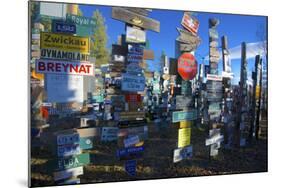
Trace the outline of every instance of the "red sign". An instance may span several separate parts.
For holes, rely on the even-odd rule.
[[[179,57],[178,62],[178,72],[184,81],[185,80],[191,80],[196,76],[197,72],[197,63],[194,56],[192,54],[188,53],[184,53]]]
[[[182,19],[182,22],[181,23],[184,28],[191,32],[195,35],[197,34],[199,26],[199,21],[196,19],[191,17],[188,13],[184,13],[184,15]]]
[[[141,95],[139,94],[126,94],[125,98],[126,102],[140,102],[141,100]]]

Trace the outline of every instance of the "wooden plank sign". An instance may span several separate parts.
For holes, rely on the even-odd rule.
[[[117,140],[117,136],[118,132],[119,129],[116,127],[104,127],[102,128],[101,141],[112,141]]]
[[[152,11],[151,9],[137,8],[124,8],[130,11],[144,16],[148,16],[149,12],[153,12]]]
[[[69,169],[62,171],[54,172],[54,180],[56,181],[66,179],[72,177],[78,176],[83,174],[83,167],[81,166],[82,167],[78,167]]]
[[[139,27],[157,32],[160,32],[160,22],[156,20],[140,15],[130,11],[123,8],[115,7],[113,7],[112,10],[112,18],[118,20],[131,24],[132,24]]]
[[[154,58],[154,51],[152,50],[144,49],[143,54],[143,59],[148,60],[154,60],[155,56]]]
[[[181,23],[183,27],[195,35],[197,34],[199,26],[199,21],[196,19],[192,17],[186,12],[185,12],[182,19]]]
[[[181,128],[183,129],[179,129],[178,132],[178,148],[180,148],[184,147],[188,145],[190,145],[191,132],[191,128]]]
[[[77,129],[77,131],[81,138],[82,137],[99,137],[100,135],[100,128],[96,127],[92,127],[94,128],[81,128]]]
[[[174,150],[173,161],[175,163],[182,161],[184,159],[191,158],[192,156],[192,145],[188,146],[182,148],[179,148]]]
[[[176,40],[183,43],[187,44],[191,44],[197,47],[199,46],[197,45],[199,45],[201,41],[199,37],[197,36],[195,36],[191,33],[187,31],[180,28],[177,28],[178,31],[180,35]]]
[[[191,110],[187,111],[176,111],[172,113],[172,122],[174,123],[186,120],[195,120],[197,117],[197,111],[195,110]]]

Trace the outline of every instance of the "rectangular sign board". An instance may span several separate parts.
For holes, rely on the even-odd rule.
[[[140,29],[128,26],[126,28],[126,42],[129,43],[145,43],[146,41],[146,35],[145,31]]]
[[[110,141],[117,140],[117,136],[118,132],[119,129],[116,127],[104,127],[102,128],[101,141]]]
[[[78,176],[83,174],[83,167],[81,166],[82,167],[73,168],[62,171],[54,172],[54,180],[56,181],[66,179],[72,177]]]
[[[140,157],[143,153],[144,151],[144,147],[142,146],[138,146],[140,147],[133,147],[125,148],[117,150],[117,157],[120,159],[129,159],[136,158]]]
[[[222,81],[222,76],[213,74],[207,74],[207,80],[220,81]]]
[[[38,59],[40,60],[36,60],[36,66],[35,64],[36,72],[39,73],[46,74],[44,73],[53,74],[67,74],[89,76],[94,76],[94,65],[90,63],[74,62],[68,62],[52,60],[46,60]]]
[[[192,145],[188,146],[182,148],[179,148],[174,150],[173,161],[175,163],[182,161],[184,159],[191,158],[192,156]]]
[[[145,77],[143,76],[136,76],[128,74],[124,73],[126,74],[122,74],[122,84],[121,89],[124,91],[131,91],[133,92],[144,91],[145,87]]]
[[[78,144],[80,140],[79,134],[77,133],[70,133],[66,134],[61,134],[57,135],[57,145],[61,145],[74,144]]]
[[[80,144],[76,144],[72,145],[66,145],[58,146],[57,149],[57,156],[62,157],[74,155],[80,154],[81,153],[81,149],[79,145]]]
[[[125,162],[125,169],[127,173],[131,176],[135,176],[136,174],[136,164],[137,164],[136,160],[129,160]]]
[[[61,34],[46,32],[41,32],[40,41],[40,48],[49,49],[56,49],[60,50],[73,52],[90,53],[89,48],[90,50],[90,41],[89,37],[85,37],[73,36],[65,34]]]
[[[190,145],[191,132],[191,128],[181,128],[183,129],[179,129],[178,132],[178,148],[180,148],[184,147],[188,145]]]
[[[174,123],[186,120],[195,120],[197,118],[197,114],[196,110],[192,110],[188,111],[176,111],[172,113],[172,122]]]
[[[50,59],[54,60],[54,59],[58,60],[73,61],[80,61],[84,62],[85,61],[89,61],[89,54],[87,53],[76,52],[72,52],[64,51],[56,49],[40,49],[40,57],[44,59]]]
[[[92,27],[95,27],[96,25],[97,24],[95,19],[87,17],[81,16],[70,14],[66,14],[66,19],[71,22],[76,24],[77,25]]]
[[[76,34],[76,25],[71,23],[63,22],[64,21],[53,20],[52,23],[52,32],[55,33],[63,33],[72,34]]]
[[[55,166],[56,170],[61,171],[59,170],[64,170],[78,167],[86,165],[90,163],[90,155],[89,153],[85,153],[83,154],[75,155],[73,156],[60,158],[56,159],[51,162],[52,164],[53,166],[55,162]]]
[[[185,12],[181,22],[182,26],[189,31],[195,35],[197,34],[199,26],[199,22],[196,18],[192,17],[186,12]]]
[[[134,145],[140,142],[140,140],[138,136],[139,135],[134,135],[136,136],[132,136],[126,139],[124,139],[124,145],[126,148],[130,146]]]

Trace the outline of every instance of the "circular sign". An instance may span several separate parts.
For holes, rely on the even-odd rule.
[[[191,80],[196,76],[197,72],[197,63],[194,56],[192,54],[184,52],[178,59],[178,72],[184,81],[185,80]]]

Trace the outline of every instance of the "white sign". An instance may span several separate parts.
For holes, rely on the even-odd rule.
[[[113,55],[113,61],[120,62],[125,62],[125,56],[119,55]]]
[[[128,26],[126,28],[126,42],[139,43],[144,43],[146,42],[146,38],[145,31],[144,31],[140,29],[135,28]]]
[[[234,73],[230,72],[228,72],[222,71],[222,77],[227,78],[233,79],[234,75]]]
[[[224,136],[219,134],[216,135],[208,139],[206,139],[205,144],[206,146],[221,142],[224,140]]]
[[[94,64],[89,63],[73,62],[56,61],[48,60],[43,60],[39,59],[41,60],[36,60],[36,72],[39,73],[61,74],[83,75],[84,76],[94,76]]]
[[[124,146],[127,147],[134,145],[140,142],[140,140],[138,136],[138,135],[134,136],[133,136],[126,139],[124,139]]]
[[[119,129],[116,127],[103,127],[102,130],[101,141],[110,141],[117,140],[117,136],[118,132]]]
[[[193,157],[192,156],[192,145],[189,145],[191,146],[187,146],[182,148],[175,149],[174,152],[173,161],[174,163],[179,162],[184,159],[189,158]]]
[[[220,81],[222,81],[222,76],[213,74],[207,74],[207,80]]]
[[[134,54],[143,55],[143,47],[140,46],[136,44],[137,45],[128,44],[128,52],[132,54]]]
[[[144,91],[145,85],[145,77],[143,76],[137,76],[129,74],[125,74],[127,73],[123,74],[122,75],[122,88],[121,86],[122,91],[131,91],[133,92]]]
[[[83,174],[83,166],[80,167],[74,168],[73,168],[62,171],[54,172],[54,180],[56,181],[66,179],[72,177],[78,176]]]
[[[83,76],[73,75],[65,75],[49,74],[45,74],[45,89],[47,92],[47,101],[50,102],[83,102],[83,88],[84,90],[83,83]]]

